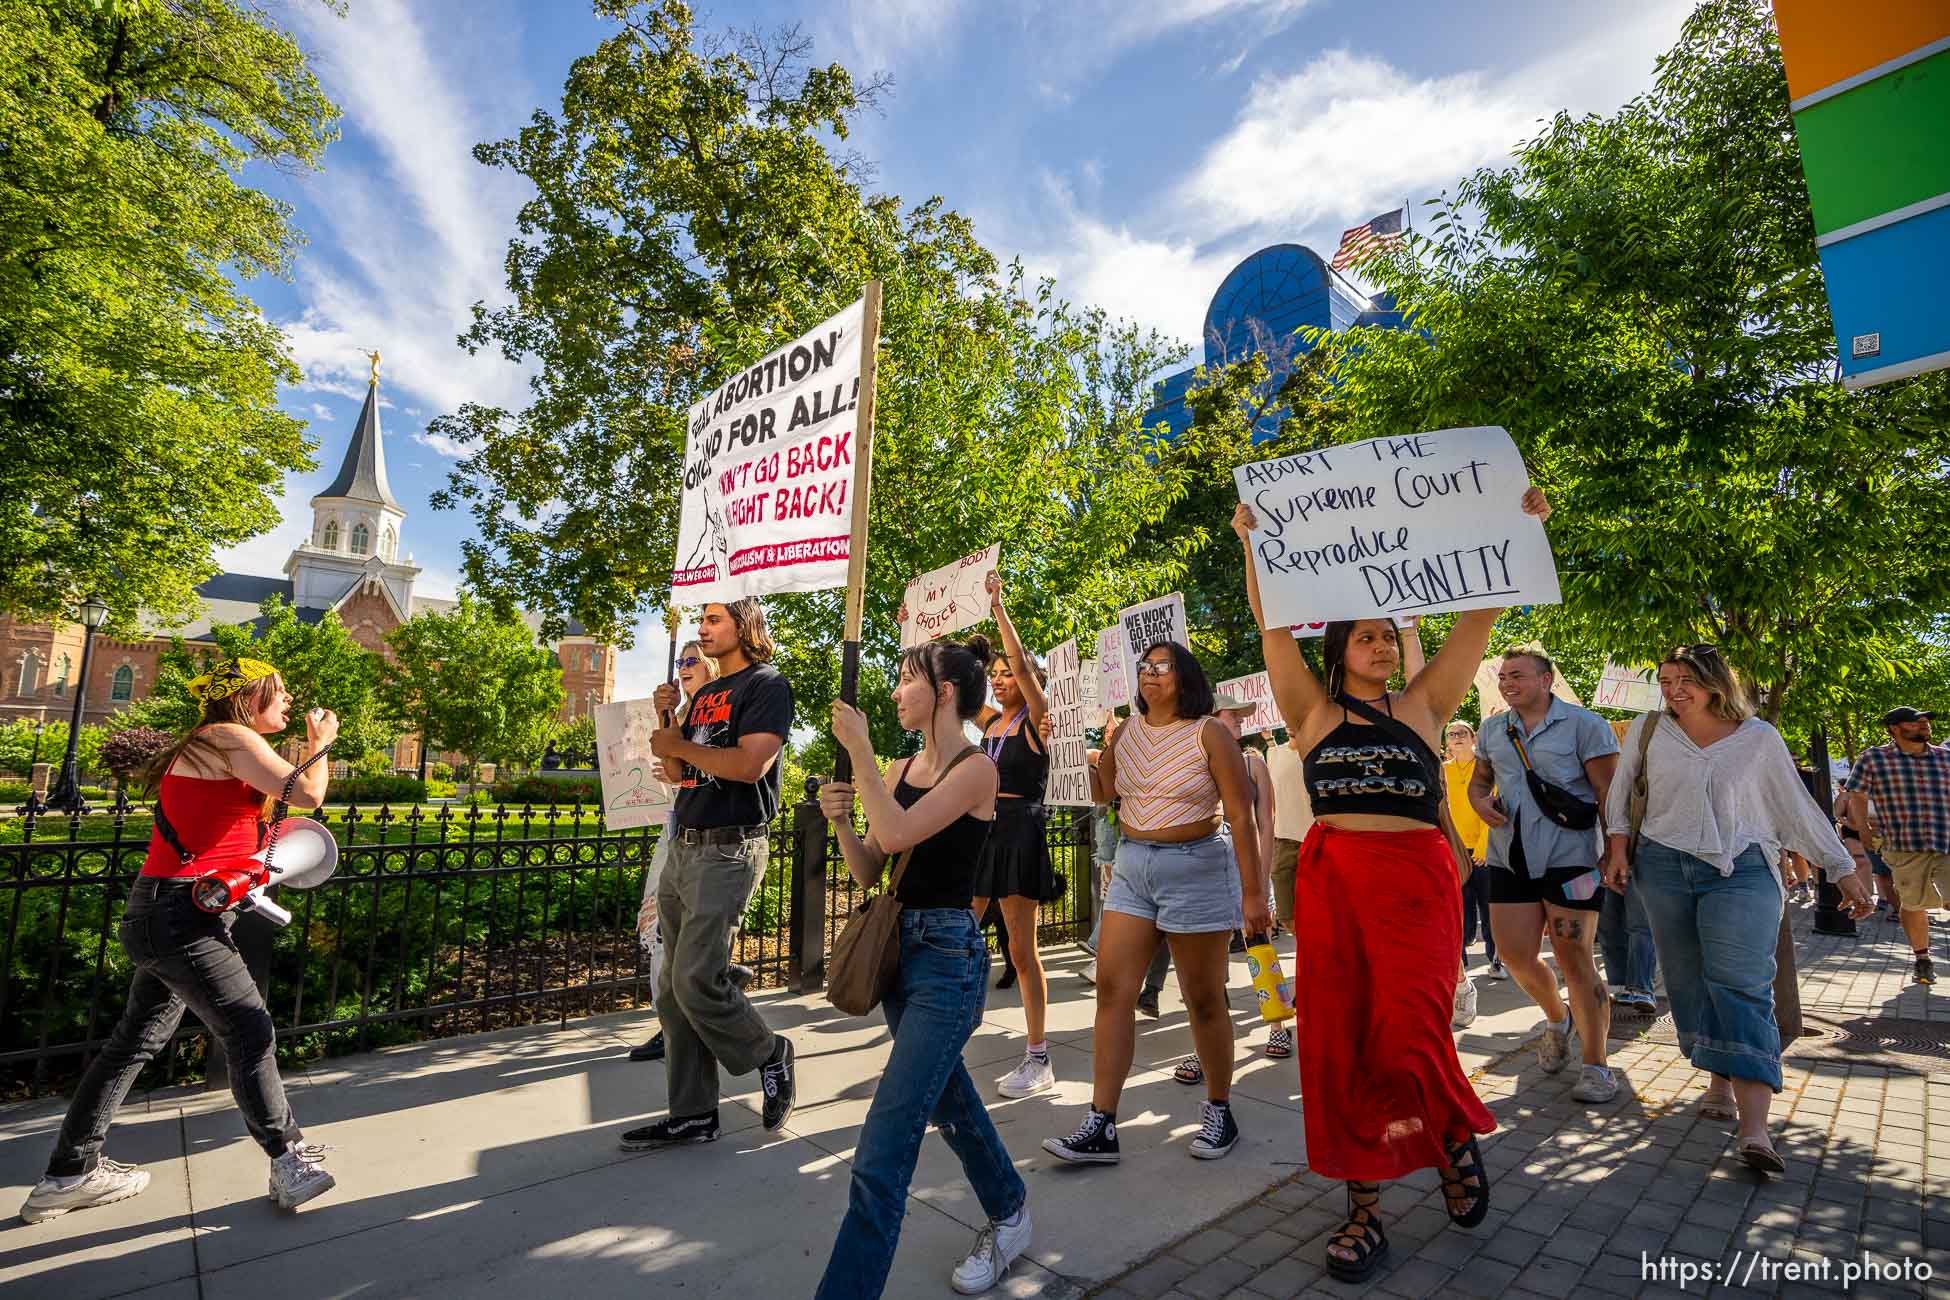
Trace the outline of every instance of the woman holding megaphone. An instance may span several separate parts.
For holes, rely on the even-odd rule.
[[[187,1006],[224,1045],[229,1061],[232,1090],[251,1135],[270,1157],[270,1196],[281,1209],[293,1209],[334,1186],[318,1145],[306,1144],[289,1107],[275,1060],[273,1022],[230,933],[236,910],[206,911],[192,895],[197,882],[218,873],[265,872],[259,854],[273,797],[310,809],[322,804],[328,779],[325,764],[311,762],[337,737],[338,721],[328,709],[307,714],[305,751],[297,766],[280,757],[265,739],[286,728],[292,700],[274,666],[259,660],[225,659],[188,684],[202,711],[197,724],[158,761],[156,824],[141,873],[131,887],[118,936],[136,970],[126,1010],[75,1091],[42,1179],[32,1190],[20,1214],[29,1223],[135,1196],[149,1185],[148,1171],[102,1157],[102,1149],[117,1109],[145,1065],[172,1039]]]

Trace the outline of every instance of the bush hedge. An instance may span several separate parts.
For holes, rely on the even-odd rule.
[[[360,776],[341,778],[330,782],[326,798],[328,804],[346,803],[357,804],[423,804],[427,798],[427,784],[413,777],[387,775],[383,776]]]
[[[515,781],[495,783],[491,788],[494,801],[505,804],[558,805],[601,805],[600,780],[595,778],[556,780],[530,776]]]

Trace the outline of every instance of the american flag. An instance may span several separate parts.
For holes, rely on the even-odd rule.
[[[1400,208],[1374,217],[1365,223],[1344,232],[1337,252],[1331,262],[1332,269],[1339,271],[1377,254],[1401,239],[1405,209]]]

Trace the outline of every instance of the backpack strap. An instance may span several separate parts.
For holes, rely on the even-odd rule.
[[[911,845],[902,851],[896,860],[892,874],[882,893],[890,895],[895,893],[916,845]],[[944,781],[952,770],[970,755],[981,751],[974,745],[967,745],[952,758],[937,777],[934,788]],[[906,777],[908,769],[903,768],[902,779]]]
[[[1386,715],[1368,703],[1343,693],[1340,698],[1344,711],[1349,710],[1362,716],[1381,730],[1410,746],[1418,755],[1432,781],[1431,789],[1440,790],[1445,788],[1445,778],[1439,757],[1425,739],[1411,727],[1392,715],[1392,708]]]

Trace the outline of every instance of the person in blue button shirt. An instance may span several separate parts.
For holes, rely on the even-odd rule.
[[[1506,653],[1499,667],[1497,686],[1509,710],[1486,718],[1478,740],[1476,767],[1469,785],[1470,803],[1490,828],[1487,854],[1491,924],[1497,950],[1511,976],[1545,1013],[1548,1022],[1537,1048],[1542,1069],[1555,1074],[1567,1063],[1573,1031],[1581,1041],[1583,1066],[1573,1099],[1599,1104],[1615,1097],[1618,1088],[1606,1061],[1610,1006],[1593,955],[1604,895],[1600,866],[1603,856],[1600,827],[1572,831],[1548,818],[1527,783],[1525,759],[1539,777],[1587,803],[1602,806],[1618,759],[1619,745],[1609,723],[1591,711],[1554,696],[1555,665],[1541,649],[1528,647]],[[1570,998],[1568,1012],[1554,976],[1538,954],[1546,928]]]

